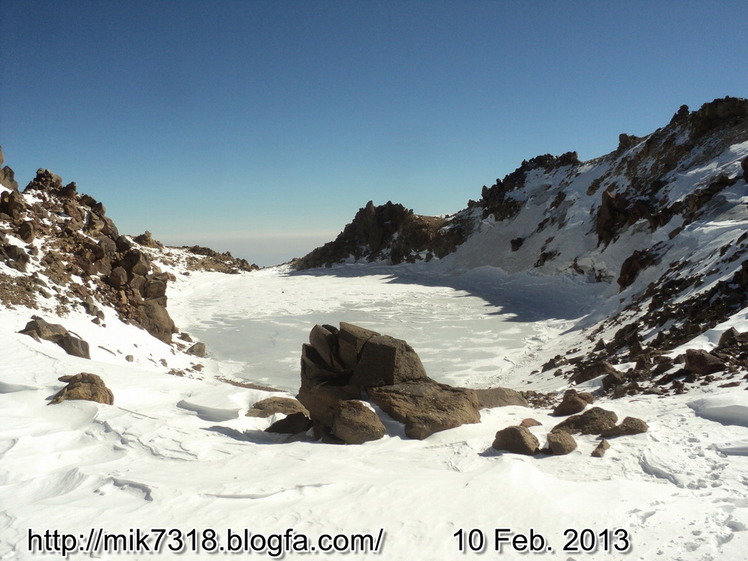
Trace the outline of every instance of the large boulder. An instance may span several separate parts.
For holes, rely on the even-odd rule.
[[[411,346],[403,340],[384,335],[375,335],[367,340],[363,347],[359,360],[355,367],[351,380],[351,384],[367,387],[389,386],[426,378],[428,377],[420,359]]]
[[[577,448],[577,444],[573,437],[568,432],[562,431],[552,431],[547,436],[547,448],[551,455],[565,455],[570,453]]]
[[[578,393],[575,389],[570,389],[565,392],[561,402],[554,408],[552,415],[557,416],[566,416],[576,414],[582,412],[588,404],[591,404],[594,400],[593,396],[588,392],[584,392]]]
[[[649,427],[646,422],[638,418],[627,416],[620,424],[602,431],[600,435],[606,438],[611,438],[621,436],[640,434],[647,432]]]
[[[497,450],[532,456],[540,453],[539,441],[526,427],[520,426],[509,426],[497,432],[492,447]]]
[[[689,372],[698,375],[706,375],[726,370],[726,365],[720,358],[704,350],[691,349],[687,349],[684,368]]]
[[[113,405],[113,395],[110,389],[106,387],[102,379],[96,374],[82,372],[78,374],[70,376],[63,376],[58,379],[68,384],[53,396],[49,404],[58,404],[66,400],[89,400],[104,404]]]
[[[41,318],[34,316],[19,333],[28,335],[37,340],[47,340],[56,344],[62,348],[67,354],[83,358],[90,359],[89,346],[87,342],[71,333],[60,324],[50,324]]]
[[[360,444],[382,438],[386,432],[383,424],[375,412],[367,405],[361,401],[355,400],[339,401],[333,414],[332,434],[336,437],[348,444]]]
[[[603,409],[599,407],[594,407],[579,415],[574,415],[561,422],[552,429],[552,432],[563,431],[572,434],[582,433],[583,435],[592,434],[598,435],[605,431],[614,427],[617,421],[617,416],[614,412]]]
[[[480,409],[484,409],[508,406],[518,406],[529,407],[529,403],[525,397],[519,392],[512,389],[500,387],[480,389],[474,390],[479,402]]]
[[[405,424],[405,433],[409,438],[423,439],[436,432],[457,427],[463,424],[480,422],[479,403],[474,390],[454,387],[436,382],[430,379],[426,379],[389,386],[383,386],[369,389],[369,398],[394,419]]]
[[[409,437],[423,439],[435,432],[480,421],[478,396],[475,391],[440,384],[429,378],[418,355],[405,341],[342,321],[339,329],[328,325],[317,325],[310,331],[309,344],[302,345],[301,366],[301,384],[297,398],[307,409],[316,425],[315,430],[318,434],[330,436],[338,441],[352,442],[361,440],[361,422],[367,427],[367,440],[384,430],[373,411],[361,409],[361,404],[351,405],[348,401],[361,399],[365,395],[391,417],[405,424],[405,432]],[[525,404],[507,389],[503,397]]]

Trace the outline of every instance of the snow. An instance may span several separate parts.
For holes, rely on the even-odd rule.
[[[563,380],[529,372],[555,353],[561,332],[572,331],[599,302],[600,286],[565,280],[509,275],[491,266],[457,273],[436,262],[430,269],[345,266],[304,275],[280,268],[240,275],[201,273],[180,275],[169,291],[169,308],[179,326],[207,343],[211,357],[204,359],[173,353],[170,347],[108,314],[105,329],[74,312],[58,321],[91,342],[92,361],[70,357],[55,345],[15,333],[28,321],[28,310],[0,310],[4,358],[0,371],[0,559],[38,559],[28,548],[28,532],[51,530],[86,536],[94,529],[125,533],[153,528],[215,529],[224,542],[229,528],[271,536],[291,530],[315,538],[324,534],[385,533],[380,554],[330,554],[340,559],[427,559],[484,558],[480,553],[457,551],[456,531],[482,531],[490,554],[506,559],[525,558],[505,545],[500,554],[494,551],[494,528],[509,528],[515,533],[540,532],[552,547],[538,558],[567,560],[572,554],[562,551],[568,529],[627,529],[632,545],[629,559],[743,559],[748,539],[748,433],[744,389],[704,389],[675,397],[638,396],[597,403],[623,416],[644,418],[651,428],[647,434],[616,438],[603,459],[589,457],[598,441],[594,436],[578,437],[579,448],[568,456],[532,458],[497,452],[490,447],[495,431],[531,416],[543,425],[531,429],[541,442],[558,420],[545,410],[510,407],[482,411],[482,422],[435,434],[422,441],[406,440],[400,424],[389,419],[385,438],[359,446],[335,446],[263,432],[273,420],[245,416],[252,404],[268,395],[292,395],[297,386],[300,349],[313,323],[349,320],[410,341],[435,379],[477,387],[494,385],[562,391]],[[99,373],[115,394],[114,406],[77,401],[47,407],[47,399],[62,386],[57,377],[82,371]],[[219,382],[220,376],[273,384],[286,392],[267,393]],[[167,375],[170,368],[187,368],[196,360],[205,366],[204,377]],[[172,558],[168,550],[158,555],[95,554],[94,559]],[[173,558],[202,560],[204,554],[188,553]],[[589,557],[616,558],[599,551]],[[289,551],[289,560],[304,555]]]

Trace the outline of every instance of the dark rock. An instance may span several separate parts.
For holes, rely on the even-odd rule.
[[[360,399],[361,395],[361,390],[358,386],[344,385],[335,385],[326,383],[312,384],[308,383],[301,386],[297,398],[304,406],[309,411],[311,419],[327,427],[332,427],[335,413],[338,403],[343,400]]]
[[[618,372],[608,361],[598,361],[577,373],[571,377],[570,381],[574,383],[579,384],[604,375],[616,374]]]
[[[552,455],[564,455],[568,454],[577,448],[577,444],[573,437],[568,432],[562,431],[552,431],[547,436],[548,449]]]
[[[632,255],[625,259],[621,266],[619,277],[617,281],[621,291],[622,291],[633,283],[642,270],[655,264],[656,260],[655,256],[649,251],[643,251],[635,250]]]
[[[624,383],[626,379],[625,374],[617,370],[612,371],[603,378],[603,390],[607,392],[614,387]]]
[[[128,277],[127,272],[124,268],[120,267],[116,267],[112,269],[112,270],[107,279],[107,281],[113,288],[118,289],[122,288],[127,285]]]
[[[566,391],[560,404],[555,407],[552,414],[555,416],[564,416],[576,414],[584,410],[590,401],[585,397],[593,398],[590,393],[582,392],[588,395],[584,397],[575,390],[571,389]]]
[[[18,236],[26,243],[31,243],[34,239],[36,234],[36,230],[34,226],[33,222],[25,221],[21,223],[18,229]]]
[[[18,191],[19,186],[15,178],[14,170],[8,166],[3,166],[5,167],[0,168],[0,183],[13,191]]]
[[[688,349],[686,352],[686,356],[684,368],[689,372],[699,375],[705,375],[726,370],[726,365],[721,359],[710,353],[704,350]]]
[[[480,422],[479,405],[477,397],[473,390],[453,387],[427,379],[403,383],[395,385],[369,388],[369,398],[394,419],[405,424],[405,433],[409,438],[423,439],[436,432],[457,427],[463,424]]]
[[[26,211],[27,205],[22,195],[17,190],[12,190],[10,191],[6,191],[0,194],[0,213],[8,215],[12,219],[17,219]]]
[[[356,325],[344,322],[341,322],[338,337],[339,350],[340,358],[344,367],[352,370],[357,365],[361,353],[364,346],[369,339],[380,334],[374,331],[366,329]]]
[[[618,437],[619,436],[640,434],[648,431],[648,424],[639,418],[631,417],[625,417],[621,424],[602,431],[600,435],[606,438]]]
[[[514,252],[519,250],[522,246],[524,242],[524,238],[515,238],[510,241],[511,246],[511,250]]]
[[[143,303],[143,308],[144,316],[142,320],[143,327],[152,335],[162,341],[171,344],[172,334],[177,332],[175,325],[164,306],[153,300],[148,300]]]
[[[497,450],[532,456],[538,454],[540,450],[538,439],[525,427],[518,426],[509,426],[497,432],[492,447]]]
[[[473,390],[477,397],[481,409],[509,406],[518,406],[529,407],[529,403],[525,397],[517,391],[509,388],[496,387],[492,388]]]
[[[205,344],[201,342],[197,342],[187,349],[187,353],[201,358],[205,357],[206,353],[206,348]]]
[[[27,323],[25,327],[20,333],[28,335],[38,340],[43,339],[56,343],[69,332],[61,324],[50,324],[44,320],[38,317],[35,317]]]
[[[64,335],[56,342],[67,354],[87,359],[90,359],[89,344],[82,339],[68,332]]]
[[[289,415],[270,425],[265,431],[267,432],[283,434],[297,434],[306,432],[312,427],[313,423],[303,412],[297,412]]]
[[[338,340],[337,333],[334,333],[326,327],[321,325],[315,325],[309,335],[310,343],[317,353],[328,367],[333,368],[341,363],[335,357],[338,353]]]
[[[128,272],[130,278],[135,275],[143,276],[145,277],[150,271],[150,264],[145,254],[138,250],[133,249],[126,253],[120,265],[123,268]]]
[[[590,456],[600,458],[604,456],[606,451],[610,448],[610,444],[607,440],[603,439],[592,452]]]
[[[385,335],[375,335],[368,339],[362,349],[359,360],[354,369],[351,383],[363,387],[391,386],[397,384],[427,378],[426,372],[418,356],[411,346],[403,340]]]
[[[63,376],[58,379],[68,384],[52,397],[50,404],[58,404],[66,400],[88,400],[110,405],[113,405],[113,395],[110,389],[106,387],[103,381],[98,375],[89,373],[81,373],[71,376]]]
[[[308,417],[308,410],[297,400],[292,398],[278,397],[274,396],[257,402],[250,408],[246,415],[252,417],[266,418],[278,413],[284,414],[287,416],[296,413],[302,413]]]
[[[614,412],[605,410],[599,407],[594,407],[579,415],[574,415],[561,422],[553,428],[551,432],[564,431],[573,434],[599,434],[604,431],[614,427],[617,421],[617,416]]]
[[[386,432],[384,426],[376,413],[361,401],[353,400],[339,401],[333,414],[332,434],[348,444],[360,444],[382,438]]]

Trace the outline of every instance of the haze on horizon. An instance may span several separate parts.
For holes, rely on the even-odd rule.
[[[482,189],[535,155],[575,150],[584,161],[615,149],[620,132],[644,135],[665,124],[682,103],[694,109],[716,97],[748,95],[743,65],[748,49],[740,37],[748,6],[743,1],[602,3],[406,1],[402,2],[263,1],[195,1],[63,2],[0,0],[0,39],[5,74],[0,85],[0,144],[22,187],[40,167],[48,168],[99,200],[123,232],[136,234],[149,229],[158,240],[174,245],[206,245],[264,265],[278,264],[332,239],[368,200],[399,202],[423,215],[457,212]]]

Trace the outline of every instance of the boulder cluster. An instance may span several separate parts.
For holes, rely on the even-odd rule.
[[[439,383],[428,377],[420,359],[411,346],[405,341],[342,321],[339,329],[329,325],[315,325],[310,334],[310,344],[303,344],[301,362],[301,384],[297,398],[308,410],[318,436],[351,443],[376,439],[384,435],[384,426],[373,408],[362,400],[366,398],[395,420],[404,423],[406,436],[422,440],[435,432],[480,421],[478,396],[475,391]]]
[[[39,269],[52,284],[37,275],[32,275],[33,291],[48,296],[53,292],[63,308],[80,303],[97,323],[103,320],[103,314],[96,304],[95,299],[116,309],[122,319],[141,327],[164,342],[170,342],[176,328],[166,309],[166,288],[171,276],[158,270],[139,246],[120,234],[115,224],[106,214],[104,205],[88,195],[78,194],[75,182],[64,185],[60,177],[47,169],[40,169],[22,193],[15,189],[5,190],[0,197],[0,258],[11,268],[26,273],[32,259],[38,261]],[[45,243],[43,254],[32,242],[39,237],[44,237]],[[17,245],[9,236],[22,240],[26,245]],[[75,282],[77,276],[83,282]]]
[[[619,425],[617,413],[598,407],[586,408],[595,401],[592,394],[571,389],[566,391],[561,402],[553,410],[553,416],[569,416],[553,427],[546,435],[546,446],[542,449],[538,439],[529,428],[541,424],[533,419],[525,419],[521,424],[507,427],[497,432],[492,447],[497,450],[532,456],[539,454],[556,455],[566,455],[577,449],[577,443],[572,435],[598,435],[602,440],[590,455],[601,458],[610,445],[606,439],[622,436],[646,433],[649,427],[643,420],[627,416]]]

